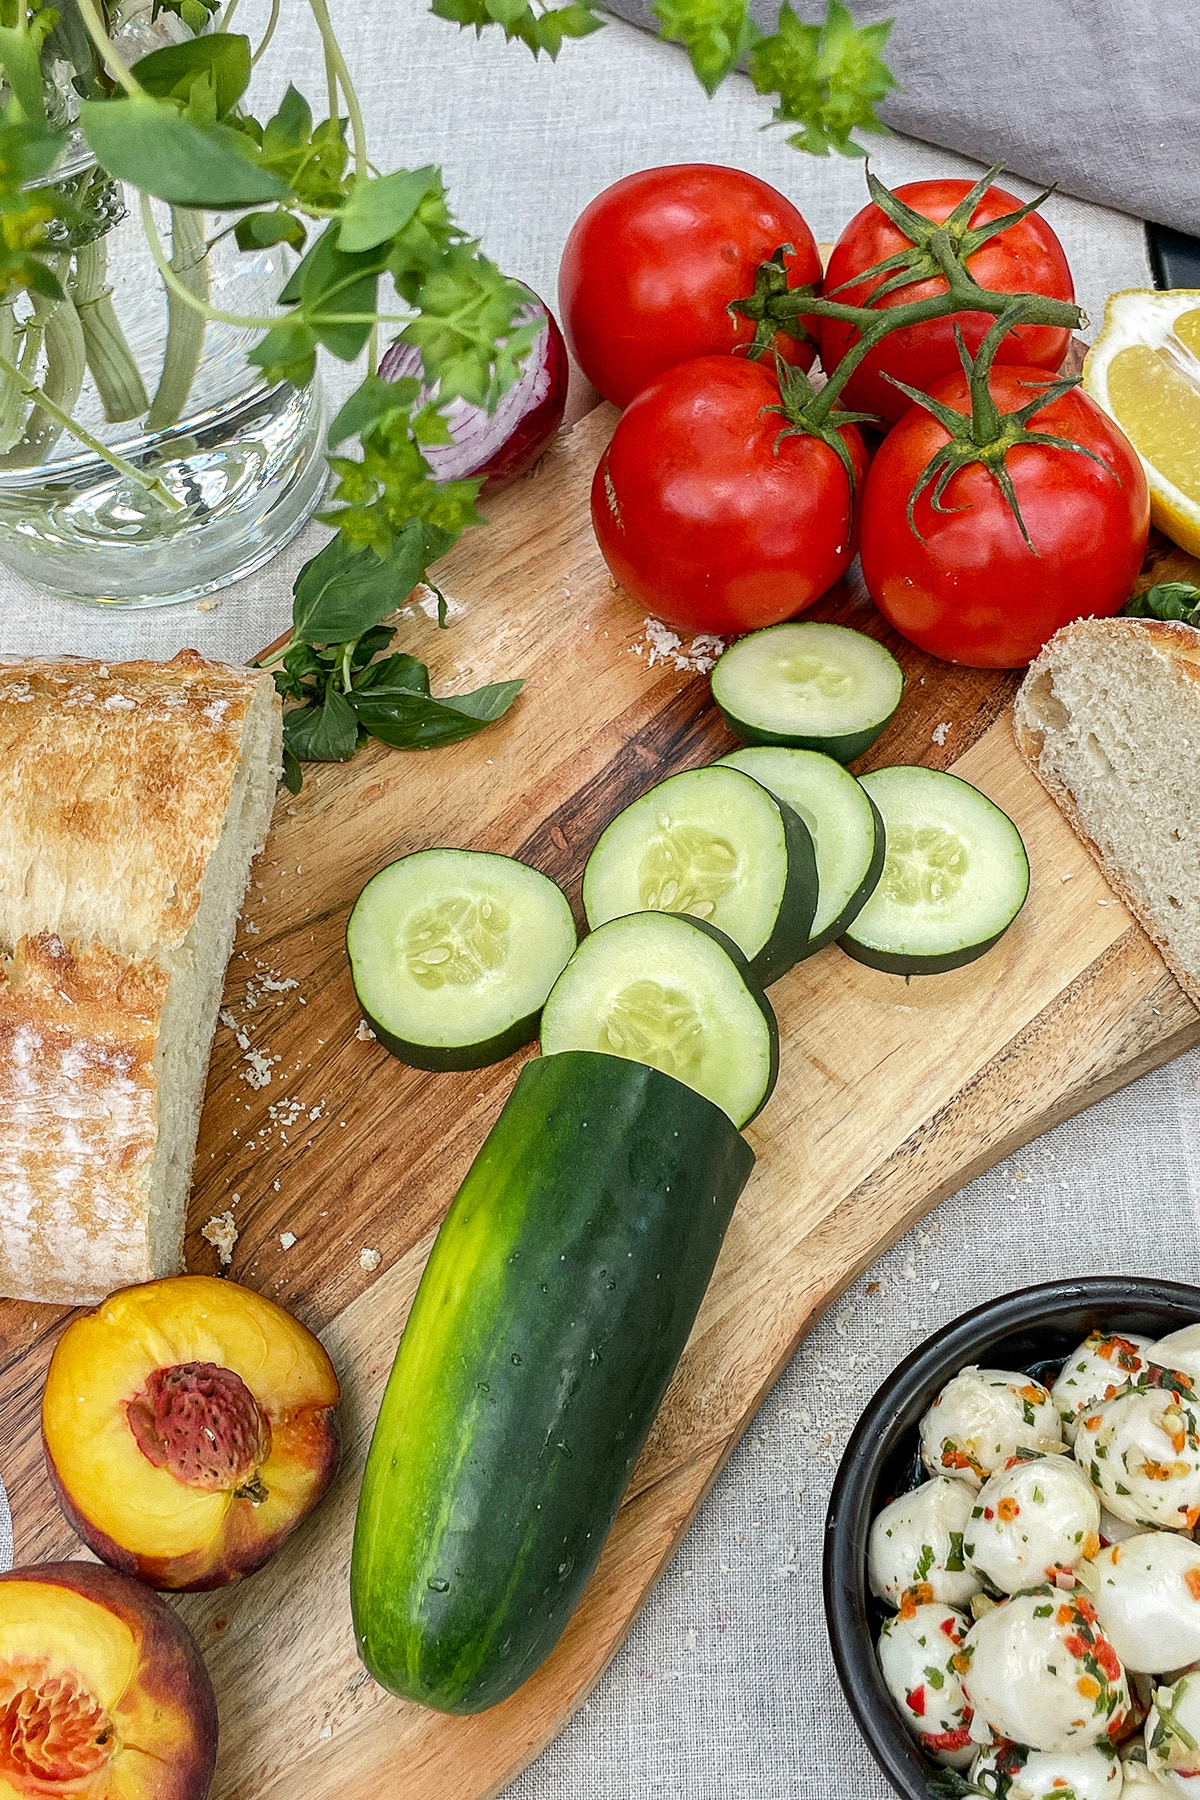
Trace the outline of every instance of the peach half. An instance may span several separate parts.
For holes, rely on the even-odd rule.
[[[0,1577],[0,1800],[198,1800],[208,1795],[216,1759],[218,1726],[213,1690],[200,1654],[185,1626],[162,1600],[128,1577],[94,1564],[67,1561],[24,1568]]]
[[[328,1489],[338,1463],[338,1378],[321,1343],[283,1308],[243,1286],[207,1276],[180,1276],[124,1289],[68,1326],[53,1353],[43,1397],[42,1427],[47,1466],[64,1513],[85,1543],[104,1561],[162,1590],[220,1588],[258,1569]]]

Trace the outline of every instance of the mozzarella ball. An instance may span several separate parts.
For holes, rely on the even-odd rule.
[[[1183,1676],[1171,1686],[1158,1688],[1146,1722],[1145,1735],[1148,1765],[1168,1792],[1193,1800],[1200,1791],[1200,1674],[1192,1672]]]
[[[981,1753],[971,1771],[971,1781],[986,1794],[1004,1794],[1004,1800],[1060,1800],[1065,1792],[1074,1800],[1113,1800],[1122,1793],[1123,1770],[1116,1753],[1109,1745],[1096,1745],[1080,1751],[1051,1753],[1033,1750],[1018,1744],[1006,1744]]]
[[[1105,1507],[1118,1517],[1139,1525],[1189,1531],[1200,1519],[1200,1413],[1195,1395],[1160,1386],[1138,1384],[1083,1416],[1073,1449],[1075,1457],[1086,1470]]]
[[[1087,1477],[1075,1462],[1063,1455],[1018,1460],[989,1479],[977,1493],[963,1542],[967,1561],[1005,1594],[1055,1581],[1057,1573],[1067,1574],[1099,1550],[1100,1504]]]
[[[1158,1674],[1187,1667],[1200,1660],[1200,1550],[1190,1538],[1169,1532],[1154,1532],[1133,1537],[1096,1555],[1088,1585],[1103,1629],[1123,1663],[1133,1672]]]
[[[1157,1366],[1186,1375],[1194,1385],[1200,1385],[1200,1324],[1194,1324],[1180,1329],[1155,1342],[1148,1351],[1146,1360]]]
[[[880,1633],[877,1649],[884,1680],[910,1732],[929,1756],[944,1766],[966,1769],[976,1750],[970,1739],[971,1712],[965,1701],[955,1660],[961,1652],[966,1622],[964,1616],[939,1602],[916,1604],[909,1595],[896,1615],[886,1621]]]
[[[951,1475],[977,1488],[1022,1448],[1048,1454],[1063,1451],[1057,1414],[1046,1388],[1025,1374],[972,1367],[963,1370],[944,1387],[922,1420],[920,1430],[922,1460],[931,1473]]]
[[[980,1578],[964,1564],[963,1533],[972,1509],[973,1494],[963,1481],[937,1477],[891,1502],[874,1519],[869,1539],[868,1570],[872,1593],[893,1607],[899,1607],[905,1591],[919,1587],[922,1598],[962,1607],[982,1588]]]
[[[1082,1749],[1112,1735],[1124,1724],[1131,1702],[1124,1668],[1097,1625],[1095,1611],[1084,1597],[1046,1589],[1013,1597],[985,1614],[969,1631],[957,1663],[966,1701],[997,1736],[1050,1752]]]
[[[1069,1446],[1074,1442],[1080,1414],[1113,1397],[1145,1369],[1149,1339],[1141,1336],[1109,1334],[1096,1330],[1067,1358],[1051,1392],[1061,1423],[1062,1434]]]

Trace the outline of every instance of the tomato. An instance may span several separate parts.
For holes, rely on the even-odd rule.
[[[911,402],[882,376],[890,374],[921,390],[961,367],[952,329],[956,321],[973,356],[993,319],[984,313],[961,313],[894,331],[858,366],[838,399],[849,410],[871,411],[890,421],[898,420]],[[985,289],[1004,292],[1030,292],[1068,301],[1074,298],[1072,277],[1064,251],[1053,229],[1037,214],[1033,214],[988,241],[966,260],[968,273]],[[857,277],[911,242],[877,204],[871,202],[850,221],[833,249],[822,288],[827,297],[863,306],[883,279],[860,283]],[[1004,341],[997,360],[1053,371],[1061,366],[1071,336],[1066,328],[1020,324]],[[898,187],[896,194],[909,208],[940,224],[971,189],[967,181],[944,179],[915,182]],[[817,324],[823,366],[831,373],[858,335],[851,325],[826,318]],[[1020,200],[996,186],[990,187],[971,215],[970,227],[979,226],[1020,208]],[[947,291],[945,278],[939,276],[898,288],[880,299],[880,308],[890,308]]]
[[[758,266],[786,242],[795,250],[787,259],[790,286],[819,283],[822,268],[813,235],[800,213],[783,195],[750,173],[715,165],[685,164],[640,171],[613,184],[587,205],[568,236],[559,273],[559,311],[571,351],[585,375],[608,400],[623,408],[651,379],[677,363],[709,354],[730,353],[754,337],[750,322],[725,311],[731,301],[753,294]],[[781,355],[807,370],[816,349],[780,333],[776,339]]]
[[[863,576],[872,600],[906,638],[940,658],[974,667],[1014,668],[1028,663],[1057,628],[1083,615],[1113,616],[1126,603],[1143,559],[1149,527],[1149,496],[1139,457],[1118,426],[1081,390],[1074,389],[1031,416],[1027,429],[1067,438],[1093,454],[1039,444],[1015,444],[1004,460],[1033,547],[1032,551],[989,468],[974,463],[952,474],[936,511],[927,486],[914,504],[915,535],[906,515],[910,495],[930,460],[949,440],[948,430],[920,406],[913,405],[884,441],[872,463],[862,499],[861,546]],[[1049,378],[1041,370],[1004,366],[993,369],[989,388],[1002,414],[1024,407]],[[966,378],[960,373],[934,385],[930,397],[962,412],[970,411]]]
[[[849,477],[835,449],[818,439],[800,435],[779,436],[788,422],[765,408],[781,403],[776,375],[759,363],[725,356],[700,358],[668,370],[642,390],[624,413],[597,468],[592,489],[592,519],[600,548],[615,579],[644,610],[693,633],[740,633],[786,620],[816,601],[847,568],[855,549]],[[842,430],[860,484],[867,464],[861,437],[852,426]]]

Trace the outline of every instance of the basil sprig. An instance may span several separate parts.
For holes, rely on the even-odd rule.
[[[1189,582],[1168,582],[1157,584],[1134,596],[1123,609],[1125,616],[1146,617],[1183,622],[1200,629],[1200,588]]]

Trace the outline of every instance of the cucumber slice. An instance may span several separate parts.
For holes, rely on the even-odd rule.
[[[736,942],[762,985],[768,985],[806,954],[818,896],[816,858],[806,825],[792,810],[743,771],[716,765],[671,776],[628,806],[605,828],[585,866],[581,898],[592,929],[624,914],[655,911],[686,914],[714,924]]]
[[[577,936],[569,904],[560,889],[546,875],[503,855],[438,847],[410,854],[382,869],[363,887],[347,926],[347,948],[357,999],[377,1038],[399,1059],[418,1068],[440,1071],[475,1069],[499,1060],[533,1039],[544,1000],[575,948]]]
[[[884,864],[885,835],[882,817],[861,784],[836,760],[816,751],[753,745],[720,758],[720,765],[738,768],[761,783],[796,812],[808,828],[816,853],[819,894],[807,952],[810,956],[839,937],[857,916],[877,885]]]
[[[871,772],[861,782],[883,817],[886,834],[885,866],[878,886],[840,942],[850,956],[873,967],[901,974],[930,974],[957,968],[980,956],[998,941],[1019,913],[1028,894],[1030,874],[1027,854],[1018,829],[1003,811],[974,787],[954,775],[921,767],[892,766]]]
[[[744,744],[773,745],[821,751],[845,763],[864,753],[885,729],[900,703],[904,676],[896,659],[878,641],[847,627],[814,621],[785,623],[745,636],[725,651],[711,671],[712,695],[731,730]]]
[[[550,993],[542,1018],[541,1045],[544,1056],[575,1050],[598,1051],[655,1067],[716,1103],[739,1128],[756,1115],[771,1094],[778,1074],[778,1032],[774,1011],[737,946],[722,932],[702,921],[660,911],[628,914],[600,926],[583,940]]]

